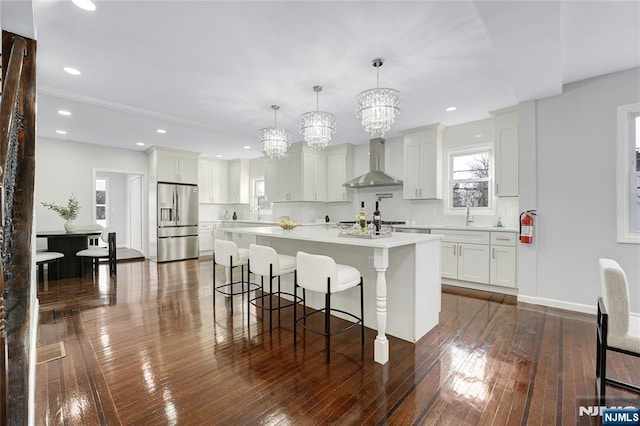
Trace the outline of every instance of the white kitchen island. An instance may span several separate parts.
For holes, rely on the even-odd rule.
[[[365,326],[379,330],[374,345],[374,360],[384,365],[389,359],[389,343],[386,334],[414,343],[438,324],[441,301],[441,235],[394,233],[389,237],[370,239],[338,236],[338,229],[329,226],[299,227],[291,231],[285,231],[278,227],[221,228],[224,239],[230,239],[233,233],[249,235],[255,243],[273,247],[278,253],[296,256],[297,250],[330,256],[337,262],[353,266],[359,269],[364,279],[365,299]],[[359,312],[359,301],[349,291],[334,295],[332,306],[352,312]],[[307,296],[307,305],[317,308],[324,306],[322,297],[314,298]],[[283,276],[283,287],[292,285],[292,278],[286,284]]]

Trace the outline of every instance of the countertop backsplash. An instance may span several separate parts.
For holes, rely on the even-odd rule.
[[[292,220],[298,223],[309,223],[324,222],[324,218],[328,215],[332,223],[355,220],[357,214],[360,208],[360,203],[364,200],[367,213],[371,215],[374,211],[377,194],[391,194],[393,198],[382,198],[378,204],[384,220],[406,221],[408,225],[430,226],[435,225],[460,225],[465,223],[465,214],[444,214],[445,200],[403,200],[401,189],[391,189],[382,187],[353,190],[351,202],[326,203],[306,202],[274,203],[271,210],[261,210],[259,219],[276,221],[283,216],[287,216]],[[495,226],[499,217],[504,227],[517,228],[519,215],[518,197],[508,197],[506,198],[496,198],[496,214],[478,213],[472,213],[473,225],[490,227]],[[226,211],[231,217],[235,211],[239,220],[258,220],[258,212],[252,212],[247,204],[200,204],[200,222],[224,220]]]

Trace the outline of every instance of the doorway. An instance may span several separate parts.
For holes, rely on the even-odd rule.
[[[145,238],[144,233],[144,173],[115,170],[94,170],[94,178],[93,182],[95,198],[94,196],[93,216],[94,222],[106,226],[115,226],[117,230],[117,248],[129,248],[143,254],[145,250],[144,245]]]

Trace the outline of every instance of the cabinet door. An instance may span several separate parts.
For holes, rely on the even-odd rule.
[[[489,245],[467,244],[460,243],[458,247],[458,279],[461,280],[489,284]]]
[[[496,196],[518,196],[519,191],[518,184],[518,128],[515,124],[513,127],[497,129],[498,133],[496,136],[495,151],[496,168],[495,172],[496,178]]]
[[[265,162],[264,177],[265,175],[265,193],[268,202],[273,202],[280,201],[278,198],[278,161],[273,159],[266,159]]]
[[[315,152],[313,159],[313,179],[314,197],[314,201],[327,201],[327,167],[326,156],[320,152]]]
[[[286,159],[280,160],[278,171],[278,191],[279,195],[284,195],[280,198],[286,201],[303,201],[303,162],[302,151],[297,152],[291,152]],[[282,191],[280,188],[282,185]]]
[[[163,182],[168,182],[172,183],[179,182],[178,161],[178,157],[163,155],[158,155],[158,160],[157,167],[158,165],[157,175],[158,181]]]
[[[211,164],[207,161],[201,160],[199,164],[198,170],[199,180],[198,178],[199,199],[199,203],[211,203],[212,201],[211,193],[212,173],[212,169]]]
[[[519,192],[518,171],[519,156],[518,149],[518,113],[516,108],[506,108],[502,110],[494,112],[494,124],[495,142],[494,146],[495,168],[495,196],[518,196]]]
[[[405,137],[404,146],[404,171],[403,194],[403,199],[415,199],[419,198],[420,184],[420,145],[418,140],[416,139]]]
[[[490,284],[514,288],[516,287],[516,247],[510,246],[492,246],[491,249],[490,272]]]
[[[228,194],[228,168],[215,164],[212,169],[212,186],[211,197],[213,203],[229,203]]]
[[[240,177],[241,169],[240,164],[232,164],[229,168],[229,202],[233,204],[237,204],[241,202],[240,200],[241,196]]]
[[[442,198],[442,177],[441,142],[436,138],[421,140],[420,145],[420,181],[419,198],[424,199],[438,199]]]
[[[458,268],[457,243],[445,242],[444,241],[441,243],[442,251],[442,265],[441,276],[446,278],[457,279],[458,277]]]
[[[342,186],[347,180],[346,173],[345,155],[330,155],[327,159],[327,202],[345,201],[347,200],[346,193],[346,188]]]
[[[178,158],[178,176],[179,182],[183,183],[198,184],[198,163],[197,159],[189,158]]]

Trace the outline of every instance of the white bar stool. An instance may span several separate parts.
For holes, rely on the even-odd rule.
[[[272,333],[273,325],[273,311],[278,310],[278,326],[280,323],[280,310],[295,305],[297,301],[293,294],[281,291],[281,275],[295,272],[296,268],[296,258],[293,256],[278,254],[273,248],[266,246],[251,244],[249,248],[249,273],[253,273],[261,276],[261,295],[253,298],[248,297],[248,307],[252,304],[258,309],[265,311],[269,311],[269,329]],[[282,304],[282,295],[287,295],[293,297],[293,301]],[[269,290],[267,295],[264,291],[264,278],[268,276],[269,284]],[[277,276],[278,282],[277,292],[273,292],[273,281]],[[273,308],[273,296],[278,296],[277,306]],[[247,309],[247,317],[249,321],[250,309]],[[268,307],[264,301],[269,298]]]
[[[56,278],[59,279],[59,259],[64,258],[64,254],[59,252],[49,251],[38,251],[35,256],[36,264],[38,268],[38,275],[39,279],[45,283],[45,291],[48,289],[48,280],[45,282],[44,277],[44,265],[49,263],[55,262],[56,270]]]
[[[314,255],[299,251],[296,258],[297,262],[294,290],[294,298],[297,298],[297,287],[303,287],[303,314],[302,318],[297,318],[297,310],[294,305],[294,347],[297,343],[297,323],[302,322],[301,326],[305,329],[325,337],[326,362],[330,364],[330,336],[349,330],[360,323],[361,331],[361,343],[364,347],[364,321],[363,282],[361,274],[356,268],[346,265],[338,264],[330,257],[322,255]],[[360,317],[343,310],[331,308],[331,294],[347,290],[355,286],[360,286]],[[306,313],[306,289],[325,294],[325,307],[309,314]],[[355,322],[339,330],[330,330],[330,316],[332,311],[341,313],[353,318]],[[314,330],[306,325],[306,318],[321,312],[325,314],[324,331]]]
[[[225,240],[216,239],[214,242],[213,265],[213,305],[215,309],[215,303],[216,291],[231,297],[231,313],[233,313],[233,296],[241,294],[244,301],[244,294],[249,292],[251,284],[247,277],[247,289],[245,289],[244,270],[244,266],[248,265],[249,249],[239,248],[234,242]],[[228,281],[224,284],[216,285],[216,265],[221,265],[226,268]],[[233,269],[239,266],[241,267],[241,280],[234,282],[233,277]],[[242,289],[238,292],[234,291],[234,285],[240,284]]]

